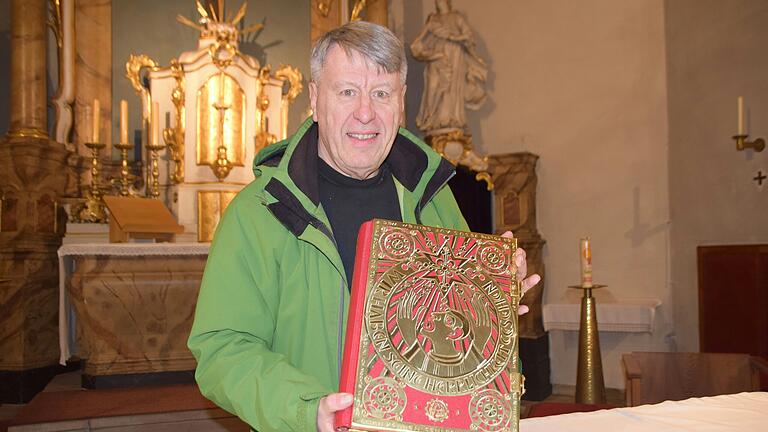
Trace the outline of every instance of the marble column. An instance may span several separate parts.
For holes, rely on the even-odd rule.
[[[66,218],[59,204],[61,196],[74,192],[74,179],[69,168],[69,154],[64,145],[48,139],[46,112],[46,24],[47,2],[43,0],[11,0],[11,77],[10,131],[0,142],[0,276],[0,402],[18,403],[27,401],[42,388],[56,371],[58,360],[58,280],[57,251],[64,233]]]
[[[11,4],[11,68],[10,99],[10,136],[27,136],[47,138],[46,73],[46,3],[42,1],[21,1],[13,0]]]
[[[100,141],[105,142],[107,146],[101,153],[102,159],[111,160],[112,106],[112,4],[111,0],[78,0],[75,5],[76,49],[76,79],[74,144],[80,156],[90,157],[90,150],[83,145],[91,138],[91,125],[86,120],[85,112],[87,107],[91,107],[95,98],[100,100]],[[87,168],[84,172],[87,178],[82,179],[87,185],[90,180],[90,174]]]

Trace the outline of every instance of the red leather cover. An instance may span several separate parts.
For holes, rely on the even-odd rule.
[[[517,311],[520,294],[512,258],[516,245],[515,239],[379,220],[364,223],[359,232],[347,331],[339,391],[355,394],[353,407],[337,413],[335,423],[337,430],[456,431],[469,429],[492,432],[517,429],[523,380],[519,372],[517,339]]]

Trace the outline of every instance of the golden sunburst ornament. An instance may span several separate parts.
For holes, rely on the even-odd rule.
[[[263,24],[256,24],[248,26],[239,31],[237,28],[238,23],[242,20],[246,13],[247,3],[243,3],[234,16],[229,16],[225,18],[225,0],[218,0],[216,7],[211,3],[208,10],[198,1],[196,1],[197,10],[200,16],[197,22],[192,21],[192,20],[181,15],[177,15],[177,21],[185,25],[200,31],[202,38],[214,37],[218,40],[226,40],[232,42],[236,42],[238,34],[246,34],[258,31],[263,28]]]

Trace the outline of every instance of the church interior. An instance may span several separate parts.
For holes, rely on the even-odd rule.
[[[211,239],[230,200],[253,179],[252,163],[259,150],[292,134],[311,113],[309,90],[311,45],[325,32],[354,19],[386,25],[405,45],[408,67],[404,125],[458,167],[450,185],[473,231],[499,234],[511,230],[527,253],[529,274],[539,273],[543,280],[521,300],[531,311],[519,318],[519,347],[526,384],[519,430],[580,430],[536,420],[578,411],[630,409],[635,406],[727,394],[743,394],[768,404],[768,150],[768,56],[767,2],[763,0],[552,0],[226,0],[0,0],[0,431],[75,430],[248,430],[247,426],[200,395],[194,384],[195,361],[186,345]],[[437,61],[425,36],[429,19],[451,13],[469,37],[453,63]],[[579,427],[591,427],[588,417],[579,417]],[[460,116],[440,120],[455,107]]]

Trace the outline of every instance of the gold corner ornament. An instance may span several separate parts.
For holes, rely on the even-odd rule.
[[[493,178],[488,172],[488,156],[482,157],[475,153],[472,141],[472,136],[461,130],[452,130],[443,133],[427,136],[425,140],[438,153],[454,165],[463,165],[476,172],[475,180],[480,181],[485,181],[487,190],[491,192],[494,188]]]
[[[143,85],[141,75],[141,70],[145,68],[156,69],[158,66],[156,62],[146,55],[143,54],[139,55],[131,54],[125,66],[126,71],[125,76],[130,82],[134,90],[140,97],[142,101],[142,122],[145,123],[149,121],[151,112],[152,101],[149,89]]]
[[[257,115],[256,124],[256,133],[254,137],[255,144],[255,148],[254,152],[257,153],[267,146],[272,144],[277,141],[277,137],[273,134],[269,133],[268,128],[268,123],[266,113],[270,103],[269,97],[267,95],[266,88],[270,80],[271,66],[267,65],[259,70],[258,77],[259,91],[256,102]]]

